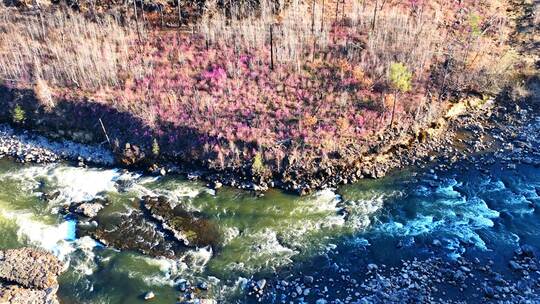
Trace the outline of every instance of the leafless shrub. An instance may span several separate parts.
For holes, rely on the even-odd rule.
[[[205,36],[209,43],[222,43],[235,46],[239,52],[244,51],[261,50],[269,47],[270,29],[273,28],[273,46],[277,62],[300,64],[310,54],[309,50],[314,47],[323,48],[327,46],[329,37],[329,28],[324,26],[320,21],[323,7],[317,3],[313,5],[297,0],[293,0],[280,14],[276,14],[275,3],[269,0],[261,0],[258,9],[245,16],[245,12],[240,8],[231,8],[231,17],[219,10],[214,2],[208,0],[206,9],[200,24],[201,33]],[[306,12],[314,10],[315,18],[307,17]]]
[[[440,17],[435,13],[419,12],[413,15],[404,13],[402,9],[391,7],[379,11],[372,31],[373,19],[372,8],[358,5],[352,8],[351,19],[355,30],[358,34],[369,33],[365,39],[365,49],[353,48],[347,48],[347,56],[350,61],[360,62],[361,69],[370,74],[375,79],[385,79],[390,64],[394,62],[400,62],[406,65],[413,73],[417,80],[426,74],[434,56],[438,54],[440,45],[443,38],[437,28],[440,22]]]
[[[0,79],[4,81],[26,81],[32,83],[38,80],[45,80],[51,86],[77,87],[83,89],[95,89],[107,86],[114,86],[120,83],[120,72],[129,70],[128,60],[129,40],[130,33],[111,18],[104,18],[94,22],[89,21],[79,14],[66,12],[23,14],[4,8],[0,8],[0,13],[3,17],[0,21]]]
[[[540,28],[540,2],[536,1],[534,5],[534,9],[533,11],[534,17],[534,21],[533,19],[534,25],[538,28]]]
[[[516,71],[515,67],[520,55],[507,44],[508,38],[510,33],[505,16],[499,15],[485,20],[483,23],[483,28],[476,33],[466,34],[465,41],[451,41],[446,44],[445,54],[447,67],[438,67],[444,70],[444,91],[457,92],[474,92],[486,94],[496,94],[506,87],[516,79],[515,75]]]

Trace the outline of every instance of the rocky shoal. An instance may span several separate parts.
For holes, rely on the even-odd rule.
[[[58,288],[58,282],[57,277],[64,271],[64,265],[52,254],[42,250],[30,248],[23,248],[19,249],[12,249],[0,251],[0,303],[21,304],[54,304],[58,303],[56,296]]]

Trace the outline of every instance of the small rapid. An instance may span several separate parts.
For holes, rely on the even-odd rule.
[[[428,168],[399,172],[379,180],[363,180],[355,184],[320,191],[303,198],[273,189],[261,194],[225,187],[215,191],[201,183],[176,176],[149,176],[125,170],[75,167],[64,164],[24,165],[0,159],[0,248],[39,247],[50,251],[67,264],[68,269],[60,278],[59,296],[63,303],[135,303],[143,301],[141,295],[150,289],[157,295],[154,303],[175,303],[180,297],[205,298],[241,303],[253,300],[245,297],[245,290],[252,281],[313,273],[337,283],[349,269],[355,269],[359,280],[367,280],[365,265],[374,263],[398,266],[403,260],[433,256],[456,262],[469,258],[489,260],[503,260],[522,244],[540,244],[540,169],[532,162],[514,164],[491,162],[479,168],[465,162],[456,164],[448,171],[439,171]],[[96,216],[86,217],[74,213],[74,207],[86,202],[103,205]],[[505,261],[499,266],[501,273],[509,273]],[[341,285],[334,285],[335,296]]]
[[[306,260],[331,248],[335,239],[342,235],[365,229],[371,224],[370,218],[383,206],[383,194],[353,202],[346,202],[332,190],[324,190],[307,197],[299,197],[272,190],[262,196],[230,188],[222,189],[217,193],[201,184],[176,177],[151,177],[117,169],[103,169],[72,167],[60,164],[44,165],[19,165],[3,159],[0,168],[0,186],[2,193],[0,208],[0,222],[6,234],[17,236],[15,241],[10,238],[2,239],[1,247],[37,246],[52,252],[69,265],[69,271],[63,277],[60,298],[74,298],[90,303],[109,302],[116,298],[140,300],[139,295],[146,290],[157,290],[164,304],[175,295],[175,286],[184,281],[203,282],[210,286],[207,296],[219,299],[237,294],[240,287],[253,275],[270,274],[299,260]],[[215,233],[217,242],[212,246],[193,248],[180,246],[160,224],[148,216],[139,203],[143,196],[163,196],[174,210],[180,206],[188,212],[199,214],[218,229],[207,233]],[[72,204],[91,201],[97,199],[107,200],[106,206],[95,219],[88,220],[66,215],[64,211]],[[99,232],[86,233],[98,227]]]

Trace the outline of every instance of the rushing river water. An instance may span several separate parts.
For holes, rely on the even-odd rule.
[[[196,297],[242,302],[247,300],[240,288],[250,279],[270,278],[297,273],[315,273],[325,265],[333,264],[347,265],[361,274],[368,263],[398,265],[400,260],[436,254],[450,260],[466,255],[502,261],[508,258],[519,244],[540,244],[540,169],[532,165],[519,165],[514,169],[497,163],[486,165],[480,171],[463,164],[443,173],[426,170],[403,172],[378,180],[369,180],[332,190],[324,190],[307,197],[299,197],[272,190],[261,197],[249,192],[228,188],[212,191],[202,184],[177,177],[150,177],[120,170],[81,168],[60,164],[48,165],[21,165],[8,160],[0,160],[0,248],[13,248],[31,245],[48,249],[69,264],[69,269],[60,279],[59,297],[62,303],[132,303],[143,302],[141,295],[150,290],[156,293],[155,303],[175,303],[180,293],[178,286],[186,280],[195,284],[208,283],[208,291],[201,291]],[[99,214],[98,222],[119,242],[157,245],[166,238],[155,231],[156,224],[148,220],[140,210],[140,197],[145,195],[161,195],[191,211],[198,212],[216,227],[216,244],[211,247],[182,249],[175,258],[158,258],[128,250],[120,251],[103,245],[82,233],[91,222],[77,223],[74,218],[59,213],[63,205],[104,196],[111,203]],[[44,200],[42,193],[58,193],[53,199]],[[329,272],[328,277],[340,275]]]

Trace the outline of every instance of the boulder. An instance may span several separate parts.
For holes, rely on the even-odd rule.
[[[525,257],[533,258],[535,255],[535,249],[531,245],[525,244],[520,247],[521,251],[521,255]]]
[[[102,204],[96,203],[82,203],[75,208],[75,213],[77,213],[85,216],[89,218],[93,218],[97,216],[98,214],[104,207]]]
[[[167,237],[162,229],[145,217],[142,211],[134,210],[128,213],[119,215],[116,221],[110,221],[105,218],[95,217],[96,224],[87,225],[80,223],[77,228],[78,237],[89,236],[110,247],[120,250],[136,251],[153,257],[163,257],[173,259],[178,259],[185,250],[184,246],[172,238]]]
[[[73,203],[68,207],[68,211],[75,214],[89,218],[95,218],[104,207],[108,205],[108,199],[96,198],[89,201],[83,202]]]
[[[42,290],[52,288],[54,289],[58,287],[57,276],[63,271],[64,267],[62,263],[52,254],[39,249],[25,248],[20,249],[12,249],[4,251],[0,251],[0,279],[9,282],[15,283],[24,287],[34,289],[38,289]]]
[[[144,160],[146,156],[142,149],[135,145],[132,145],[128,143],[127,142],[123,150],[119,151],[119,153],[117,153],[118,160],[124,165],[129,166],[133,165],[138,164]]]
[[[146,300],[147,301],[155,298],[155,294],[151,291],[147,292],[144,296],[144,300]]]
[[[0,303],[19,304],[57,304],[58,302],[56,298],[54,289],[41,290],[24,288],[16,285],[8,285],[6,286],[0,286]]]
[[[58,304],[56,293],[58,289],[58,284],[57,277],[64,269],[64,265],[52,254],[39,249],[27,248],[0,251],[0,303],[21,304]]]
[[[219,233],[216,225],[210,219],[206,218],[201,214],[197,212],[192,212],[187,210],[180,204],[173,207],[166,197],[147,197],[143,197],[143,207],[150,213],[151,217],[157,221],[163,228],[173,234],[174,238],[188,246],[195,246],[200,247],[209,246],[216,246],[219,242]]]

